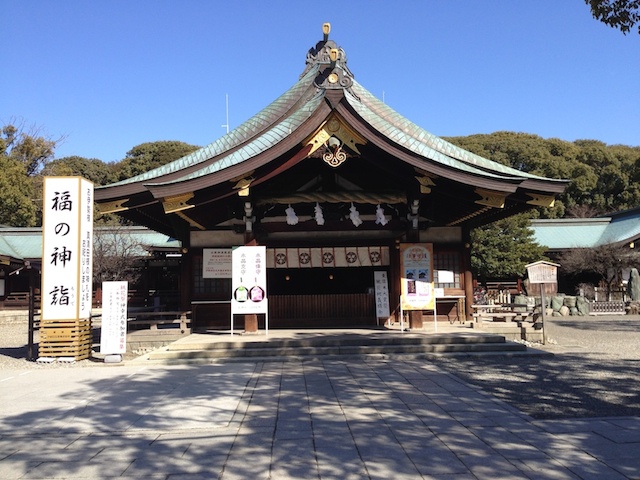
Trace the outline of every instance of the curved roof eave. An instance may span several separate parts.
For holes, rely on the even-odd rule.
[[[168,182],[156,183],[148,183],[144,186],[152,193],[155,198],[162,198],[168,195],[175,195],[175,185],[184,184],[190,190],[195,190],[213,185],[228,180],[227,176],[212,180],[209,176],[218,174],[224,170],[241,165],[250,160],[262,156],[278,145],[283,143],[286,139],[295,138],[291,136],[298,132],[293,143],[298,144],[314,130],[315,130],[330,111],[323,112],[319,107],[323,104],[324,91],[319,90],[314,97],[310,98],[306,104],[276,125],[239,149],[209,165],[190,174]],[[298,131],[315,114],[319,114],[323,118],[306,127],[302,132]],[[260,161],[261,165],[276,157],[281,153],[274,150],[274,154]],[[199,185],[198,180],[208,177],[204,185]],[[228,174],[233,177],[243,173],[241,171]],[[260,165],[251,165],[250,171]]]
[[[317,66],[305,73],[295,84],[272,103],[231,131],[210,144],[172,162],[127,179],[104,186],[96,187],[96,190],[106,190],[121,187],[126,187],[118,194],[129,195],[145,189],[144,184],[154,179],[177,173],[190,167],[194,167],[236,148],[254,137],[257,132],[261,132],[271,127],[276,123],[281,121],[282,116],[286,114],[308,94],[310,88],[315,88],[313,83],[317,72]]]
[[[522,182],[522,177],[508,177],[487,172],[459,162],[455,163],[439,152],[422,150],[417,152],[404,144],[395,140],[398,135],[397,128],[391,125],[387,125],[386,131],[381,131],[373,124],[369,124],[376,132],[381,133],[382,137],[377,137],[373,133],[361,131],[360,134],[373,144],[405,162],[413,166],[430,172],[443,177],[453,178],[456,173],[460,176],[459,181],[465,181],[474,186],[482,188],[513,193],[515,192]],[[338,106],[337,111],[348,121],[355,123],[359,121],[353,112],[343,106]],[[391,130],[396,130],[390,137],[387,133]],[[442,160],[436,161],[430,154]],[[401,147],[406,148],[409,152],[403,151]],[[382,139],[383,137],[392,141],[390,142]],[[361,120],[367,122],[366,118]]]
[[[366,121],[375,129],[383,135],[416,154],[450,167],[478,175],[486,175],[496,178],[526,180],[524,179],[538,180],[547,183],[557,183],[563,188],[567,180],[550,179],[524,172],[477,155],[452,144],[443,139],[432,134],[404,117],[378,99],[354,80],[353,89],[358,98],[346,91],[345,96],[350,106]]]

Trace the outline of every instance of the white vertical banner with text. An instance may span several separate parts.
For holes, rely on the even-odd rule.
[[[390,308],[388,282],[388,276],[386,271],[374,271],[374,287],[376,306],[376,314],[378,319],[382,318],[386,320],[390,315]]]
[[[110,281],[102,283],[102,315],[101,328],[100,351],[103,354],[119,354],[126,353],[127,313],[128,289],[128,282],[124,281]]]
[[[89,318],[91,313],[92,293],[93,203],[93,184],[80,177],[45,177],[43,191],[43,243],[41,297],[41,319],[47,321]]]
[[[267,265],[266,258],[266,246],[241,246],[233,248],[232,255],[232,287],[231,314],[241,314],[268,313],[267,300],[266,269]]]

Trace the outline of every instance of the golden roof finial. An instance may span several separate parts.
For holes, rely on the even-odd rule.
[[[322,25],[322,28],[324,36],[324,41],[326,42],[328,39],[331,28],[331,27],[330,23],[327,22]]]

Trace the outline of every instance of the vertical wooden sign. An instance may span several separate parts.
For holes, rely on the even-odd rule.
[[[45,177],[43,191],[43,240],[41,302],[41,322],[39,352],[40,357],[72,357],[76,359],[88,358],[91,351],[91,324],[90,320],[92,297],[93,201],[93,184],[80,177]]]

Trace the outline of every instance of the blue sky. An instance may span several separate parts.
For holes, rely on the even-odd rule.
[[[56,150],[56,158],[75,155],[107,161],[121,160],[132,147],[148,141],[177,140],[204,146],[226,133],[225,94],[229,103],[229,124],[232,129],[277,98],[295,82],[304,69],[306,52],[322,38],[322,22],[332,23],[331,38],[346,51],[349,67],[358,82],[401,114],[438,136],[453,136],[509,130],[568,140],[595,139],[610,144],[640,146],[640,34],[623,34],[594,20],[583,0],[417,0],[326,2],[295,1],[131,0],[1,0],[0,43],[3,47],[0,74],[0,122],[35,126],[51,138],[65,137]]]

